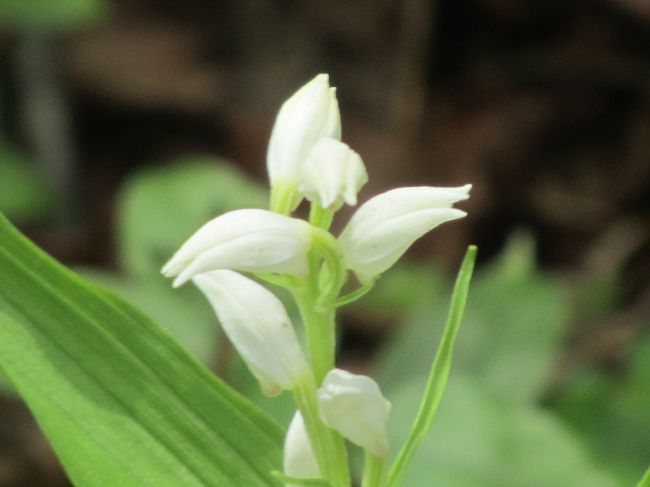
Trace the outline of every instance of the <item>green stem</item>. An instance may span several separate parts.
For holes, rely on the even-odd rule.
[[[311,377],[307,376],[304,380],[297,385],[293,391],[295,401],[300,411],[320,468],[321,474],[333,487],[347,487],[351,486],[348,466],[347,453],[344,442],[340,435],[326,426],[320,419],[318,412],[316,387]]]
[[[318,298],[317,291],[310,286],[294,292],[294,296],[299,309],[305,330],[307,347],[316,383],[320,384],[328,372],[335,367],[335,308],[322,308],[317,305]]]
[[[320,228],[324,230],[329,230],[334,216],[334,211],[326,209],[315,203],[311,203],[310,207],[309,222],[313,225]]]
[[[365,450],[365,464],[362,482],[362,487],[382,487],[384,484],[386,476],[386,463],[385,459],[373,455],[369,451]]]

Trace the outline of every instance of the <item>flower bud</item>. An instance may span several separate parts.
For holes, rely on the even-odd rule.
[[[300,185],[300,190],[311,202],[332,210],[338,210],[344,202],[350,205],[356,205],[358,191],[368,180],[366,170],[360,156],[347,145],[335,139],[329,137],[320,139],[311,150],[305,163],[302,167],[302,177]]]
[[[310,150],[321,137],[341,138],[341,126],[339,109],[334,88],[330,88],[328,74],[319,74],[283,103],[278,114],[271,135],[267,155],[267,165],[272,191],[282,188],[287,188],[291,191],[296,191],[300,175],[300,165],[304,163]],[[300,199],[298,196],[293,203],[294,208],[299,203]]]
[[[322,421],[329,427],[335,430],[348,440],[369,451],[376,457],[385,457],[388,453],[388,442],[386,428],[387,419],[391,408],[390,402],[384,398],[376,382],[367,376],[358,375],[339,369],[333,369],[326,376],[318,392],[319,413]]]
[[[258,209],[242,209],[226,213],[208,222],[190,237],[163,268],[162,273],[167,276],[177,276],[173,283],[174,287],[180,286],[197,274],[211,270],[222,269],[232,269],[240,271],[286,273],[296,275],[304,275],[308,272],[307,254],[310,248],[312,227],[305,221]]]
[[[445,222],[463,217],[467,213],[451,207],[455,203],[468,198],[471,184],[456,188],[408,187],[394,189],[371,198],[357,210],[339,237],[339,241],[342,247],[347,268],[354,271],[361,282],[367,282],[393,265],[404,253],[413,242],[432,229]]]
[[[285,475],[296,478],[318,478],[321,476],[316,457],[305,427],[301,413],[297,410],[289,426],[285,440],[284,447],[283,469]],[[294,487],[289,484],[284,487]]]
[[[260,384],[264,393],[271,396],[294,387],[309,371],[307,362],[285,308],[277,297],[258,283],[236,272],[228,270],[217,270],[196,275],[191,279],[203,293],[213,307],[226,334]]]

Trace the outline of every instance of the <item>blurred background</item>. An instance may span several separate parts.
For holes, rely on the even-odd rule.
[[[192,288],[173,292],[157,271],[178,245],[200,225],[222,211],[266,205],[265,152],[274,117],[282,101],[317,73],[328,72],[340,100],[344,140],[362,155],[371,179],[360,200],[398,185],[474,185],[466,219],[443,227],[416,244],[403,264],[386,273],[372,293],[341,315],[341,366],[375,375],[393,404],[390,432],[395,446],[406,436],[442,328],[453,274],[468,243],[479,245],[480,261],[447,392],[433,428],[405,483],[409,486],[476,487],[487,486],[628,486],[639,480],[650,459],[650,8],[649,0],[412,0],[300,1],[230,0],[0,0],[0,210],[51,255],[133,301],[171,331],[194,355],[285,424],[292,413],[289,398],[267,401],[220,335],[211,311]],[[5,385],[0,396],[0,486],[66,486],[68,482],[25,407]],[[334,226],[340,228],[351,211],[344,210]]]

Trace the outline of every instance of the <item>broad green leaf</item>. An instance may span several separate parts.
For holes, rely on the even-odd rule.
[[[636,487],[650,487],[650,467],[648,467],[643,477],[639,482]]]
[[[174,338],[204,364],[213,364],[215,359],[220,336],[220,329],[214,312],[205,298],[194,286],[188,286],[178,289],[173,288],[168,280],[162,278],[158,273],[154,276],[138,276],[130,277],[93,269],[78,269],[81,275],[123,297],[168,331]]]
[[[74,483],[79,486],[150,486],[171,485],[194,486],[277,486],[270,472],[280,467],[282,435],[280,428],[251,404],[226,386],[195,361],[164,332],[147,318],[122,300],[83,280],[51,259],[22,236],[4,218],[0,217],[0,351],[0,368],[29,406]]]
[[[477,487],[493,486],[506,487],[539,487],[560,486],[583,487],[622,487],[629,485],[618,481],[602,469],[575,435],[551,414],[537,407],[509,401],[485,387],[479,381],[453,372],[429,435],[416,454],[403,482],[403,486]],[[405,437],[425,385],[424,378],[405,382],[385,393],[393,404],[389,426],[390,444],[399,444]]]
[[[183,159],[167,166],[146,170],[130,178],[119,195],[118,224],[118,252],[125,272],[130,275],[148,273],[159,274],[160,269],[186,239],[200,227],[223,212],[239,208],[265,207],[268,193],[259,185],[246,178],[235,168],[217,159],[203,157]]]

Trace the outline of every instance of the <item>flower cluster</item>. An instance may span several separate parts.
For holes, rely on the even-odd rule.
[[[359,207],[337,238],[329,230],[334,214],[345,204],[356,206],[358,193],[368,179],[361,156],[341,141],[341,120],[336,95],[326,75],[321,73],[290,97],[280,108],[269,142],[267,164],[271,189],[270,210],[243,209],[221,214],[196,231],[163,268],[163,274],[174,279],[175,288],[191,280],[210,301],[228,337],[268,396],[287,390],[293,392],[298,410],[285,437],[284,482],[323,478],[334,487],[348,487],[350,482],[343,438],[365,449],[368,467],[381,472],[389,451],[386,428],[390,405],[373,379],[335,368],[335,309],[362,296],[382,273],[391,267],[419,237],[442,223],[463,217],[465,213],[452,205],[468,198],[471,185],[453,188],[409,187],[393,189],[370,199]],[[306,351],[299,340],[282,302],[259,281],[275,283],[288,289],[299,306],[306,338]],[[309,221],[290,216],[305,198],[310,202]],[[346,294],[341,293],[349,280],[353,272],[359,287]],[[382,485],[381,474],[374,477],[374,485]],[[240,273],[252,274],[256,281]]]

